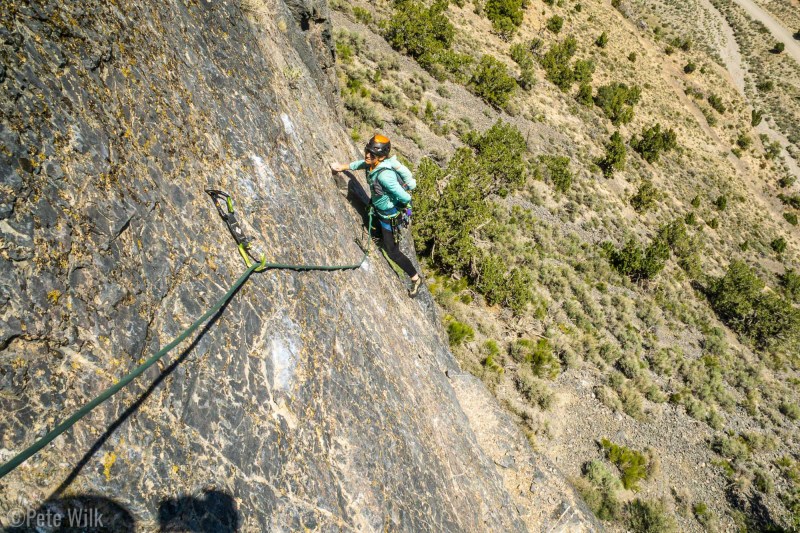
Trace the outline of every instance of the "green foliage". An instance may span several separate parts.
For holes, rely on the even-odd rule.
[[[476,289],[485,296],[489,304],[503,304],[520,314],[533,297],[530,287],[531,280],[528,271],[516,268],[509,273],[509,269],[504,259],[498,255],[485,254],[480,261],[478,268],[478,275],[475,281]]]
[[[505,38],[510,38],[517,30],[521,24],[523,19],[523,0],[487,0],[484,6],[484,11],[487,17],[491,22],[495,31]]]
[[[644,480],[648,478],[648,462],[644,454],[632,449],[619,445],[615,444],[604,438],[600,443],[607,459],[618,468],[621,474],[621,480],[622,484],[627,490],[639,491],[639,481]]]
[[[631,198],[630,202],[634,209],[638,213],[643,213],[655,207],[658,199],[661,197],[660,191],[654,186],[650,180],[644,180],[640,186],[636,194]]]
[[[620,274],[628,276],[634,281],[653,279],[662,269],[670,256],[670,250],[668,244],[659,238],[654,239],[646,249],[641,248],[634,238],[630,238],[623,248],[618,250],[609,242],[605,242],[602,246],[611,264]]]
[[[372,14],[369,10],[362,8],[358,6],[353,6],[353,14],[357,20],[363,24],[367,25],[372,22]]]
[[[738,136],[736,140],[736,144],[740,149],[745,150],[749,149],[752,144],[752,140],[746,133],[742,132]]]
[[[629,529],[638,533],[672,533],[678,530],[674,520],[666,511],[665,506],[662,502],[654,502],[644,501],[638,498],[625,505],[626,524]]]
[[[515,377],[514,384],[519,393],[529,402],[544,410],[548,409],[552,405],[553,395],[546,383],[541,380],[536,378],[526,367],[519,371]]]
[[[675,133],[671,128],[662,132],[660,124],[658,123],[644,130],[640,137],[634,137],[631,141],[632,148],[638,153],[649,163],[653,163],[659,160],[660,152],[672,150],[677,148],[677,137]]]
[[[727,207],[728,199],[726,195],[721,195],[715,200],[714,204],[716,208],[720,211],[724,211]]]
[[[603,520],[618,520],[621,515],[621,505],[616,495],[617,491],[621,489],[621,484],[619,480],[606,466],[601,460],[594,460],[585,464],[583,468],[583,477],[577,480],[576,487],[587,504],[597,517]]]
[[[750,339],[761,349],[796,346],[800,338],[800,311],[792,306],[790,302],[774,293],[763,291],[764,284],[746,264],[740,261],[733,261],[724,276],[711,281],[706,291],[710,304],[720,318],[736,332]]]
[[[797,421],[800,417],[800,408],[797,404],[793,404],[783,400],[779,407],[780,412],[788,418],[793,421]]]
[[[690,61],[690,62],[685,65],[683,70],[686,74],[690,74],[694,72],[696,69],[696,65],[695,63]]]
[[[545,70],[547,79],[556,85],[563,91],[567,91],[571,86],[575,80],[575,73],[570,62],[576,51],[577,47],[577,42],[574,37],[570,36],[563,41],[552,46],[540,59],[540,63]]]
[[[428,7],[418,0],[400,0],[395,3],[395,12],[390,20],[382,22],[385,38],[394,49],[406,53],[417,61],[420,65],[438,78],[442,77],[442,69],[453,74],[458,78],[463,78],[465,68],[472,61],[469,56],[454,53],[451,48],[455,35],[455,29],[445,14],[449,0],[436,0]]]
[[[426,158],[421,161],[416,173],[418,186],[415,203],[416,222],[413,226],[416,247],[421,253],[430,255],[435,265],[446,272],[465,272],[478,256],[473,234],[477,227],[489,217],[488,207],[484,200],[485,194],[478,184],[488,183],[490,179],[480,166],[471,149],[463,148],[458,150],[450,161],[446,170],[442,169],[431,160]],[[437,189],[448,173],[450,177],[440,195]]]
[[[598,88],[597,93],[594,100],[596,105],[601,108],[604,113],[611,121],[613,125],[627,124],[633,119],[633,106],[639,101],[641,93],[640,89],[636,86],[629,88],[625,83],[615,83],[609,85],[605,85]]]
[[[605,31],[601,33],[601,34],[595,41],[595,45],[601,48],[605,48],[608,42],[608,36],[606,32]]]
[[[597,166],[603,171],[603,176],[610,178],[616,170],[625,170],[625,161],[628,151],[625,147],[625,143],[622,141],[622,137],[618,131],[614,131],[606,144],[606,154],[597,162]]]
[[[583,105],[588,107],[593,104],[593,94],[592,88],[590,84],[585,82],[580,84],[578,92],[576,96],[576,100]]]
[[[764,112],[759,110],[753,109],[751,112],[751,126],[755,127],[759,125],[761,122],[763,118]]]
[[[450,346],[458,346],[466,342],[474,339],[474,331],[472,327],[467,324],[454,320],[453,320],[448,323],[447,328]]]
[[[785,44],[782,42],[776,42],[774,46],[771,51],[773,53],[778,54],[782,53],[785,49]]]
[[[661,226],[658,231],[658,239],[662,240],[667,243],[672,251],[677,257],[682,258],[688,257],[697,247],[697,244],[689,237],[686,225],[682,219],[677,219],[672,222]]]
[[[487,194],[496,193],[517,189],[525,183],[527,177],[524,157],[527,151],[527,145],[522,134],[515,125],[498,120],[492,127],[481,135],[474,131],[467,133],[462,140],[467,145],[474,149],[479,164],[482,168],[485,175],[491,178],[490,184],[480,184]]]
[[[718,95],[713,93],[708,96],[707,100],[711,107],[717,111],[718,113],[723,114],[726,112],[726,108],[721,99]]]
[[[765,92],[769,92],[773,90],[774,88],[774,82],[771,80],[766,80],[759,82],[756,84],[756,88],[760,91]]]
[[[507,104],[516,87],[516,82],[504,63],[489,55],[484,55],[481,60],[469,82],[468,86],[472,92],[494,107],[501,108]]]
[[[568,191],[572,184],[573,176],[569,168],[570,160],[568,157],[551,156],[540,156],[540,161],[544,164],[545,177],[550,180],[557,191],[564,192]]]
[[[550,17],[546,22],[546,28],[554,34],[558,34],[561,30],[563,26],[564,20],[563,18],[557,15]]]
[[[778,198],[786,205],[790,205],[792,207],[796,209],[800,209],[800,194],[787,195],[780,193],[782,194],[778,194]]]
[[[574,81],[582,84],[590,82],[595,69],[594,63],[590,60],[575,60],[573,68],[573,77]]]
[[[553,353],[553,348],[547,339],[539,339],[535,342],[528,339],[518,339],[511,347],[511,354],[513,358],[519,362],[523,362],[530,363],[530,368],[536,377],[552,379],[558,376],[561,370],[560,363]]]
[[[776,253],[781,254],[785,252],[787,245],[785,238],[779,237],[771,241],[770,246]]]
[[[534,61],[533,57],[528,47],[520,43],[511,46],[510,53],[512,59],[520,66],[520,77],[517,83],[525,90],[530,90],[533,86],[535,82]]]
[[[796,300],[800,299],[800,275],[792,269],[787,269],[779,278],[781,287],[787,295],[789,297]]]

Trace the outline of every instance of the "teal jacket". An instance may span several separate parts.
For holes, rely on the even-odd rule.
[[[410,170],[397,160],[395,156],[383,160],[374,170],[367,172],[367,181],[372,195],[371,202],[380,215],[390,216],[396,211],[397,207],[407,205],[411,200],[411,196],[397,180],[398,174],[409,190],[414,190],[416,183]],[[352,162],[349,166],[351,170],[368,169],[364,159]]]

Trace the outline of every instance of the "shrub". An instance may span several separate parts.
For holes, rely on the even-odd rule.
[[[574,37],[570,36],[563,41],[552,46],[540,59],[540,63],[545,70],[547,79],[564,91],[568,90],[575,80],[575,74],[570,62],[576,51],[577,47],[577,42]]]
[[[563,18],[557,15],[554,15],[547,20],[546,24],[546,28],[554,34],[558,34],[561,30],[563,26],[564,20]]]
[[[436,0],[428,7],[416,0],[398,0],[395,4],[395,9],[393,17],[382,24],[385,38],[394,49],[405,53],[416,60],[420,65],[438,78],[442,77],[441,68],[461,78],[464,76],[464,69],[471,61],[470,57],[452,52],[451,48],[455,35],[455,28],[449,21],[445,13],[449,0]]]
[[[771,51],[773,53],[778,54],[782,53],[785,49],[785,44],[782,42],[776,42]]]
[[[778,198],[785,204],[790,206],[796,209],[800,209],[800,194],[791,195],[787,195],[780,193],[782,194],[778,194]]]
[[[355,16],[356,20],[366,25],[372,22],[372,14],[369,10],[356,6],[353,9],[353,15]]]
[[[601,460],[594,460],[585,464],[583,468],[583,477],[578,480],[576,487],[587,504],[597,517],[603,520],[617,520],[621,513],[621,506],[615,493],[622,487],[620,481],[606,466]]]
[[[535,342],[528,339],[518,339],[511,347],[511,354],[514,359],[520,362],[530,363],[530,367],[533,373],[538,377],[553,379],[560,373],[561,369],[558,359],[554,356],[552,347],[547,339],[539,339]]]
[[[529,402],[537,406],[543,410],[547,410],[552,405],[553,395],[546,383],[539,379],[537,379],[529,369],[523,367],[516,375],[514,381],[515,386],[522,396]]]
[[[637,58],[637,56],[636,52],[632,52],[628,55],[627,59],[631,62],[635,62]]]
[[[596,38],[595,45],[601,48],[605,48],[608,42],[608,36],[606,32],[605,31],[601,33],[601,34],[597,39]]]
[[[477,227],[485,221],[489,214],[483,189],[490,180],[469,148],[460,148],[452,157],[445,171],[430,159],[423,159],[417,169],[417,198],[415,202],[416,223],[413,227],[415,244],[422,254],[429,254],[434,264],[446,272],[464,272],[478,258],[478,250],[475,244],[473,234]],[[439,194],[440,183],[449,175],[446,184]]]
[[[660,124],[656,124],[642,131],[641,137],[634,137],[631,141],[632,148],[638,153],[649,163],[653,163],[657,161],[662,151],[668,151],[677,148],[677,137],[675,133],[671,128],[662,132]]]
[[[648,464],[645,456],[641,453],[635,450],[619,445],[615,444],[604,438],[600,443],[607,459],[618,468],[621,474],[621,480],[622,484],[627,490],[639,491],[639,481],[647,479],[648,475]]]
[[[605,146],[606,152],[603,158],[597,161],[598,165],[606,178],[610,178],[616,170],[624,170],[627,151],[621,136],[616,130],[611,136]]]
[[[691,62],[691,61],[685,65],[683,70],[686,74],[690,74],[694,72],[696,69],[695,63]]]
[[[761,122],[763,118],[764,113],[761,111],[753,109],[751,112],[751,126],[755,127],[759,125]]]
[[[710,304],[719,317],[735,331],[751,340],[760,348],[775,348],[793,346],[800,340],[800,311],[792,306],[790,302],[773,293],[762,292],[764,284],[747,265],[740,261],[733,261],[724,276],[711,281],[706,291]]]
[[[596,105],[601,108],[606,116],[611,120],[612,124],[617,125],[629,123],[633,117],[633,107],[639,100],[641,93],[640,89],[636,86],[629,88],[625,83],[614,83],[599,87],[594,100]]]
[[[800,297],[800,274],[796,273],[793,269],[787,269],[779,278],[780,284],[784,291],[790,298],[797,299]]]
[[[657,200],[660,198],[661,194],[650,180],[644,180],[635,195],[631,198],[630,202],[634,209],[638,213],[643,213],[655,207]]]
[[[453,320],[448,324],[447,329],[449,340],[449,344],[452,346],[458,346],[462,344],[466,341],[470,341],[474,339],[474,331],[472,327],[467,324],[454,320]]]
[[[739,148],[743,150],[747,150],[752,144],[752,139],[745,133],[743,132],[737,137],[736,144]]]
[[[580,103],[588,107],[593,104],[592,88],[589,83],[581,83],[579,87],[578,93],[576,95],[576,100]]]
[[[530,90],[533,86],[535,81],[534,62],[532,55],[528,48],[524,44],[517,43],[511,47],[510,54],[512,58],[520,67],[520,78],[517,83],[525,90]]]
[[[516,314],[520,314],[531,300],[533,295],[530,287],[531,281],[530,276],[526,270],[515,268],[510,272],[503,258],[494,254],[487,254],[481,259],[478,269],[478,275],[475,281],[476,289],[484,295],[490,304],[502,304],[512,309]]]
[[[681,258],[688,257],[697,248],[697,244],[689,237],[686,225],[682,219],[677,219],[672,222],[661,226],[658,231],[658,239],[662,240],[668,244],[671,250],[677,257]]]
[[[765,92],[769,92],[773,90],[774,88],[774,82],[771,80],[765,80],[756,84],[756,88],[760,91]]]
[[[610,242],[606,242],[602,246],[609,259],[610,264],[621,274],[629,277],[634,281],[651,279],[661,271],[670,256],[669,245],[660,239],[654,239],[648,247],[643,250],[632,237],[621,250],[617,250]]]
[[[797,421],[800,417],[800,406],[785,401],[780,404],[779,409],[781,413],[793,421]]]
[[[487,184],[479,184],[486,194],[497,193],[506,190],[513,190],[525,184],[526,176],[526,164],[523,158],[527,151],[527,145],[522,134],[515,125],[498,120],[493,126],[481,135],[474,131],[467,133],[462,140],[475,151],[478,163],[491,181]]]
[[[711,93],[707,98],[708,103],[710,104],[712,108],[716,110],[718,113],[723,114],[726,112],[726,108],[721,99],[717,94]]]
[[[484,6],[484,11],[487,17],[492,23],[494,30],[504,38],[508,39],[515,33],[521,24],[523,19],[523,0],[487,0]]]
[[[721,195],[715,200],[714,204],[717,210],[722,211],[726,210],[728,200],[726,195]]]
[[[776,253],[781,254],[786,251],[787,243],[784,237],[779,237],[771,241],[770,246]]]
[[[591,79],[595,69],[594,63],[590,60],[576,60],[573,67],[573,80],[579,83],[588,83]]]
[[[573,177],[569,168],[570,160],[568,157],[549,156],[541,156],[540,159],[544,164],[546,172],[546,177],[552,182],[554,187],[557,191],[564,192],[568,191],[571,186]]]
[[[665,505],[661,502],[654,502],[644,501],[637,498],[625,506],[626,523],[629,529],[638,533],[671,533],[677,530],[674,520],[665,510]]]
[[[507,69],[506,65],[490,55],[484,55],[481,60],[468,84],[471,91],[489,104],[497,108],[501,108],[506,105],[516,86],[516,82]]]

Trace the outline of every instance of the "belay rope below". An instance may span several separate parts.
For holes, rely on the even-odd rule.
[[[322,271],[351,270],[359,268],[367,258],[368,250],[359,243],[364,255],[359,263],[347,265],[299,265],[267,262],[263,253],[258,262],[253,261],[251,256],[252,240],[246,236],[235,218],[233,201],[230,195],[222,191],[207,189],[206,192],[211,196],[220,215],[226,223],[238,245],[239,250],[248,268],[221,298],[209,310],[171,342],[146,361],[80,409],[41,438],[0,467],[0,480],[9,473],[48,444],[95,408],[107,400],[144,372],[174,348],[189,337],[193,332],[222,308],[248,279],[252,273],[272,269],[307,271],[317,270]],[[368,228],[372,227],[372,212],[370,211]],[[219,205],[224,199],[225,209]]]

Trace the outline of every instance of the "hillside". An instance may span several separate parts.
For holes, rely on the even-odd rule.
[[[524,434],[479,380],[459,368],[428,292],[414,301],[364,233],[363,212],[340,195],[326,165],[360,153],[342,128],[334,68],[330,14],[325,2],[83,1],[0,2],[0,462],[5,463],[162,349],[213,306],[246,270],[232,237],[204,189],[219,188],[231,193],[243,228],[270,262],[359,267],[340,271],[267,270],[255,273],[201,329],[127,386],[0,480],[0,524],[9,531],[555,531],[598,530],[600,526],[556,467],[532,449]]]
[[[484,381],[540,451],[565,472],[609,530],[792,530],[800,527],[800,373],[800,279],[797,273],[800,248],[796,93],[800,78],[790,42],[781,51],[769,30],[747,16],[738,0],[677,2],[462,1],[458,2],[364,2],[332,1],[339,83],[352,139],[363,143],[375,129],[389,134],[396,149],[415,165],[420,188],[415,194],[415,242],[460,365]],[[779,2],[757,2],[788,28],[793,22]]]

